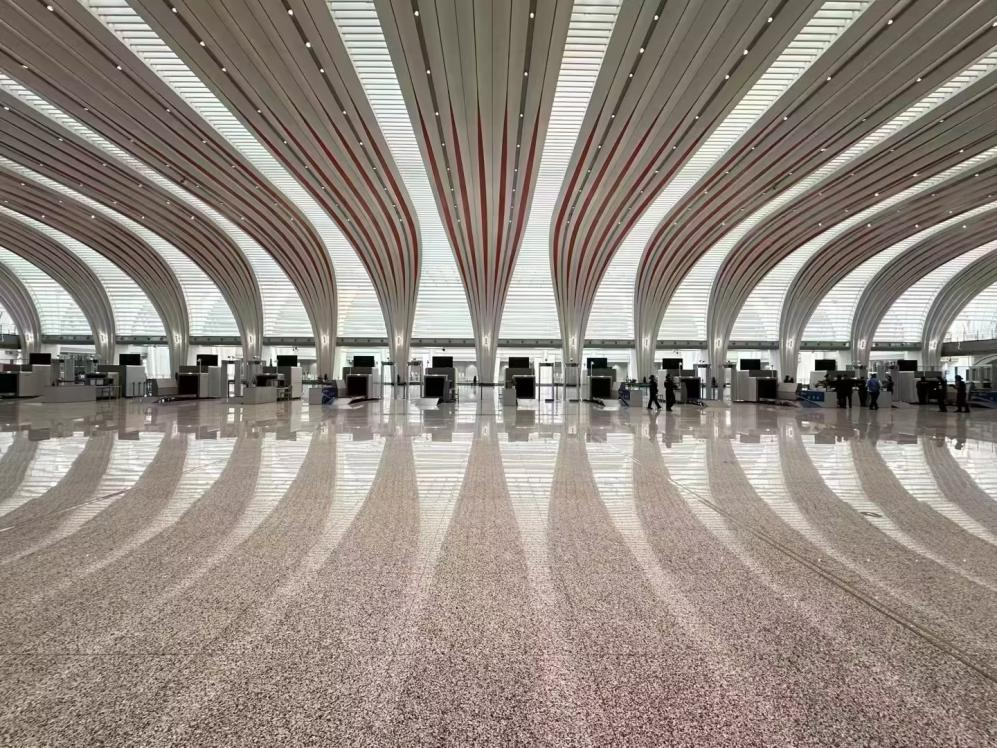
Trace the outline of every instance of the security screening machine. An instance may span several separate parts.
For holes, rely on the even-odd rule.
[[[446,377],[442,399],[443,402],[456,402],[456,370],[453,365],[453,356],[432,356],[432,365],[426,372],[425,380],[432,375],[442,376]],[[424,385],[423,392],[423,397],[430,397],[433,395],[426,395]]]

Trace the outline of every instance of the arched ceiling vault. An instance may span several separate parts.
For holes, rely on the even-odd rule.
[[[939,253],[947,243],[952,250],[957,244],[964,251],[973,248],[972,238],[977,231],[985,233],[997,216],[997,150],[969,172],[936,186],[931,192],[925,192],[900,204],[876,222],[858,226],[829,243],[807,261],[790,285],[782,311],[780,334],[784,370],[795,370],[796,356],[808,322],[815,309],[836,284],[865,262],[888,251],[900,256],[911,244],[916,254],[922,245],[928,253]],[[872,341],[866,336],[867,348]]]
[[[258,284],[249,263],[236,245],[199,211],[170,194],[64,128],[60,127],[7,93],[0,91],[4,139],[0,144],[0,154],[108,207],[150,230],[184,252],[211,279],[221,292],[233,314],[248,356],[259,356],[262,339],[262,303]]]
[[[529,212],[570,18],[571,3],[564,0],[490,0],[461,3],[378,0],[375,4],[423,158],[428,170],[438,209],[465,288],[474,332],[479,367],[489,381],[494,370],[502,313]]]
[[[557,203],[551,228],[551,264],[566,359],[579,360],[591,308],[600,282],[617,248],[649,205],[685,162],[814,12],[820,3],[765,2],[751,6],[717,0],[708,2],[666,3],[658,1],[623,3]]]
[[[22,349],[28,353],[40,350],[41,342],[41,324],[38,312],[33,299],[25,286],[6,265],[0,264],[0,303],[8,312],[19,333]]]
[[[940,362],[941,346],[945,335],[963,309],[978,295],[997,282],[997,252],[991,252],[967,266],[946,283],[935,299],[926,317],[922,337],[922,361],[926,368],[937,367]],[[997,238],[997,233],[991,231],[991,239]]]
[[[131,4],[172,48],[278,159],[333,220],[358,253],[378,295],[395,360],[407,360],[421,260],[419,229],[415,211],[331,16],[324,4],[297,0],[280,3],[247,0],[210,4],[137,0]]]
[[[881,323],[908,290],[933,277],[977,288],[997,215],[997,9],[982,0],[628,0],[617,5],[600,0],[238,0],[221,3],[180,0],[0,0],[0,241],[8,267],[47,273],[46,294],[62,283],[60,316],[79,307],[109,358],[115,339],[142,326],[168,336],[177,365],[209,306],[216,303],[215,329],[239,330],[248,355],[258,355],[281,295],[295,298],[294,333],[270,333],[298,344],[310,325],[322,373],[332,374],[336,338],[386,335],[392,359],[406,360],[414,329],[427,345],[452,345],[472,327],[480,372],[491,378],[508,297],[518,345],[554,345],[553,308],[565,358],[581,362],[586,338],[621,347],[634,342],[640,374],[648,372],[658,338],[707,340],[712,364],[724,361],[730,337],[784,341],[781,368],[793,373],[801,340],[852,338],[855,358],[865,359]],[[966,292],[948,286],[922,333],[933,340]],[[746,336],[751,319],[771,334]],[[583,37],[590,11],[594,42]]]
[[[972,181],[982,167],[978,162],[997,146],[997,133],[980,129],[979,121],[997,116],[997,73],[991,73],[840,167],[797,196],[792,202],[751,229],[727,254],[714,280],[708,313],[709,339],[728,340],[742,305],[760,281],[783,260],[795,252],[816,250],[815,257],[839,250],[842,241],[878,242],[902,234],[902,226],[910,226],[910,234],[948,215],[937,208],[946,203],[933,197],[944,192],[945,199],[957,199],[964,188],[977,189],[980,185]],[[953,173],[949,182],[938,183],[933,177]]]
[[[960,260],[974,255],[982,255],[994,251],[997,236],[992,232],[997,221],[992,221],[988,231],[977,226],[958,227],[923,242],[894,258],[877,273],[863,291],[853,317],[851,338],[853,359],[867,364],[879,325],[904,293],[948,264],[953,265],[953,275],[962,269]],[[987,243],[979,244],[981,237]]]
[[[115,362],[113,357],[116,327],[111,303],[104,288],[96,274],[78,257],[48,237],[20,222],[0,215],[0,246],[20,256],[50,277],[69,293],[87,319],[93,336],[96,356],[103,362]]]
[[[38,184],[24,180],[17,174],[4,167],[0,167],[0,200],[6,208],[31,218],[75,239],[105,257],[135,281],[155,307],[166,332],[173,366],[178,366],[186,362],[189,324],[186,304],[182,288],[172,270],[158,254],[137,236],[102,215],[93,213],[84,205]]]
[[[653,339],[676,289],[699,259],[737,222],[891,118],[992,47],[997,33],[991,26],[992,12],[982,5],[953,2],[903,4],[873,3],[836,41],[669,214],[649,242],[637,278],[635,304],[637,341]],[[722,348],[724,341],[711,340],[711,348]]]
[[[21,4],[7,0],[0,18],[0,65],[8,74],[113,143],[156,169],[164,176],[190,190],[245,231],[275,258],[299,292],[312,324],[321,371],[331,372],[336,325],[335,278],[331,260],[320,238],[293,202],[271,185],[233,146],[218,135],[190,106],[147,67],[83,6],[72,0],[54,1],[49,12],[42,3]]]

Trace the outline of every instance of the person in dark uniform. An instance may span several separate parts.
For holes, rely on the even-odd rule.
[[[928,384],[923,374],[916,383],[916,391],[919,405],[927,404],[928,400]]]
[[[844,379],[842,375],[838,375],[836,381],[835,379],[834,388],[837,399],[837,408],[845,408],[848,395],[849,387],[848,382]]]
[[[666,402],[666,411],[672,411],[672,408],[676,401],[675,389],[677,385],[670,374],[665,377],[664,383]]]
[[[955,378],[956,386],[956,403],[957,407],[956,412],[962,412],[969,413],[967,385],[965,381],[961,376],[957,375]]]
[[[859,403],[860,407],[865,407],[867,403],[867,381],[864,375],[859,375],[856,381]]]
[[[946,402],[947,396],[947,383],[943,375],[939,375],[937,382],[937,387],[936,392],[937,400],[940,412],[947,412]]]
[[[658,410],[661,411],[661,405],[658,399],[658,386],[655,375],[651,375],[648,380],[649,392],[649,399],[647,407],[650,411],[652,404],[656,405]]]

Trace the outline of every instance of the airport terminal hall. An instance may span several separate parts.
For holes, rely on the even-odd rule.
[[[0,0],[0,747],[469,746],[962,746],[997,746],[997,0]]]

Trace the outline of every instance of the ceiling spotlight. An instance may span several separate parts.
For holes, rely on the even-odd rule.
[[[289,16],[293,16],[294,14],[294,13],[293,9],[288,8],[287,13]]]
[[[199,44],[201,47],[205,47],[206,45],[204,41],[200,39]]]
[[[773,18],[768,16],[767,23],[771,23],[773,22]]]
[[[305,46],[307,49],[311,49],[312,46],[310,42],[308,41],[305,42]]]
[[[420,13],[418,9],[417,8],[414,12],[414,16],[417,17],[419,17]]]
[[[893,23],[893,19],[889,19],[887,22],[887,25],[892,25]]]
[[[55,11],[54,10],[54,7],[51,5],[46,5],[46,9],[51,12]]]

